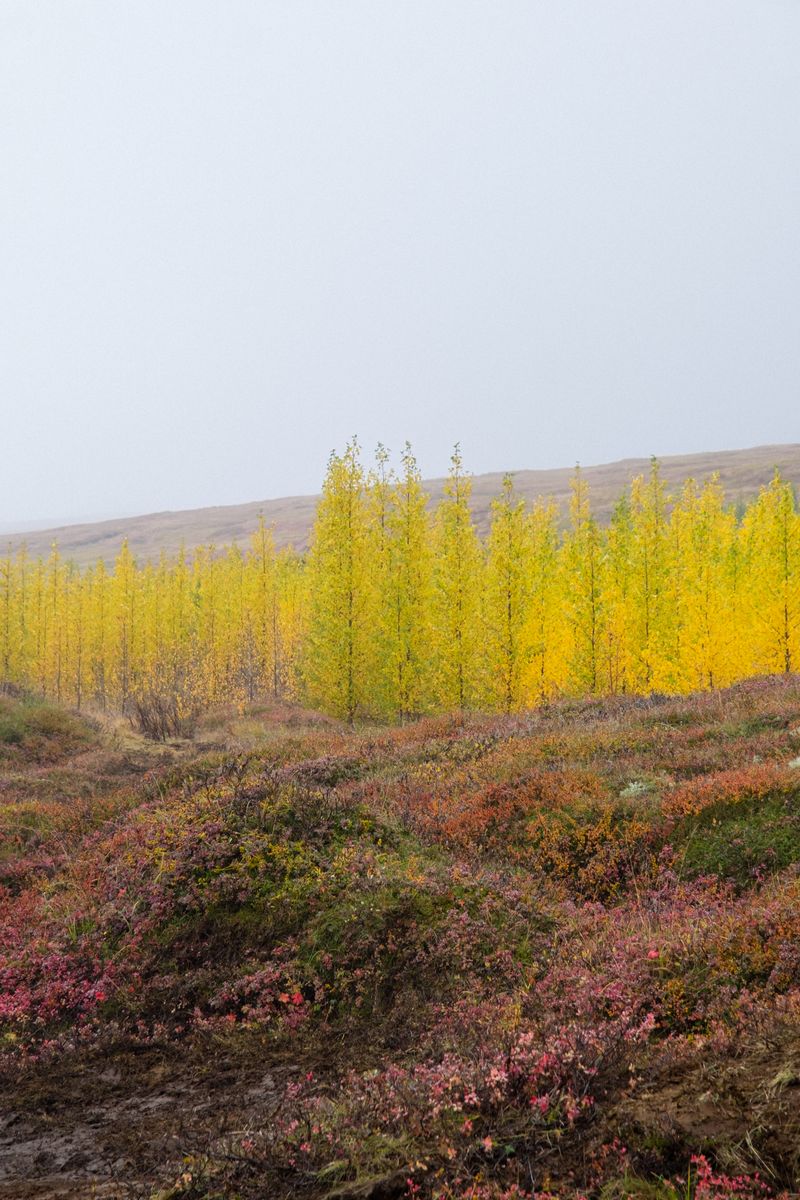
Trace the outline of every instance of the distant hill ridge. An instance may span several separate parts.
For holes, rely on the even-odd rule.
[[[203,544],[246,544],[261,514],[274,529],[277,545],[306,549],[318,499],[316,494],[230,505],[160,513],[67,526],[2,537],[0,544],[15,550],[24,544],[32,557],[46,556],[55,541],[62,555],[84,566],[100,558],[113,561],[125,537],[136,557],[144,560],[177,553],[183,543],[187,548]],[[800,444],[778,444],[738,450],[664,457],[659,459],[663,477],[670,491],[681,485],[686,478],[704,479],[717,472],[730,502],[748,501],[770,479],[775,469],[800,489]],[[581,468],[591,490],[593,510],[599,521],[607,522],[618,498],[633,478],[650,470],[650,458],[633,458]],[[533,502],[540,496],[564,505],[568,499],[574,467],[512,472],[517,494]],[[484,532],[488,524],[490,502],[500,491],[503,472],[473,475],[473,510],[478,528]],[[424,483],[434,502],[441,496],[445,479],[437,478]]]

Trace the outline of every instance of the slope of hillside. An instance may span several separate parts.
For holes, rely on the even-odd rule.
[[[64,781],[99,753],[105,780],[113,778],[113,747],[64,740],[61,722],[48,718],[49,737],[0,769],[0,803],[5,849],[0,864],[0,1196],[71,1198],[386,1200],[724,1200],[796,1195],[800,1184],[800,680],[788,675],[688,699],[634,698],[554,705],[512,718],[437,718],[400,728],[350,731],[308,713],[271,707],[219,714],[201,736],[228,739],[226,752],[174,747],[179,758],[70,800],[39,791],[43,768],[56,761]],[[37,714],[8,702],[0,735],[16,744]]]
[[[260,513],[274,526],[277,544],[305,549],[318,498],[312,495],[266,500],[244,504],[153,514],[6,536],[1,540],[12,549],[24,543],[32,556],[47,555],[56,541],[62,554],[83,566],[101,557],[113,560],[124,537],[138,558],[156,558],[162,551],[174,555],[182,545],[244,543],[256,526]],[[701,479],[718,472],[731,502],[749,500],[778,468],[787,480],[800,487],[800,443],[739,450],[666,457],[660,460],[664,478],[671,488],[679,486],[689,475]],[[649,470],[649,459],[641,458],[583,468],[591,489],[595,514],[601,522],[608,520],[614,504],[632,478]],[[560,469],[515,471],[514,478],[518,493],[531,501],[542,495],[564,505],[568,499],[573,467]],[[473,506],[479,529],[486,530],[490,504],[501,488],[502,473],[476,475],[473,480]],[[441,495],[444,480],[438,478],[425,483],[434,501]]]

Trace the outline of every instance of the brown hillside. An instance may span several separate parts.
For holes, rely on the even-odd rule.
[[[305,549],[315,510],[317,496],[299,496],[240,504],[144,515],[7,536],[7,544],[13,549],[25,543],[31,556],[46,555],[55,541],[64,556],[84,565],[101,557],[112,561],[125,537],[137,557],[144,559],[177,552],[182,545],[245,543],[262,513],[274,527],[277,543]],[[690,475],[702,480],[717,471],[731,502],[749,500],[777,469],[798,488],[800,484],[800,444],[782,444],[739,450],[665,457],[660,460],[665,481],[673,489]],[[602,522],[608,519],[616,501],[631,479],[649,469],[649,459],[637,458],[583,468],[590,486],[595,513]],[[521,495],[533,501],[541,495],[563,504],[568,497],[572,468],[514,471],[515,486]],[[473,480],[474,511],[479,528],[486,528],[491,499],[499,493],[503,473],[476,474]],[[442,493],[443,478],[425,483],[435,501]]]

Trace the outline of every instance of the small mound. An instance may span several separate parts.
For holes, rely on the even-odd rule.
[[[334,759],[279,769],[261,762],[231,760],[186,780],[116,820],[110,833],[91,838],[53,886],[10,905],[6,922],[21,922],[13,951],[0,966],[1,1013],[9,1040],[21,1050],[72,1038],[77,1028],[83,1041],[123,1033],[145,1036],[156,1027],[174,1037],[195,1029],[228,1028],[237,1022],[290,1030],[307,1021],[396,1019],[401,1011],[412,1029],[425,1005],[454,995],[468,976],[473,990],[482,980],[511,987],[520,980],[519,958],[498,945],[517,947],[529,958],[536,927],[544,928],[531,896],[509,905],[490,872],[463,872],[399,826],[383,821],[353,798],[315,780],[347,778],[354,765],[346,758],[337,772]]]
[[[0,694],[0,763],[7,767],[22,765],[50,765],[61,762],[89,748],[97,742],[97,728],[85,717],[56,705],[36,698]]]

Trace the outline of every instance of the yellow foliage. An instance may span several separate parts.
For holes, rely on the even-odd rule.
[[[0,559],[0,685],[16,685],[80,708],[151,713],[162,725],[176,728],[201,708],[220,701],[241,704],[266,695],[309,703],[352,721],[359,717],[406,718],[427,712],[486,708],[508,712],[544,702],[552,696],[691,690],[724,686],[753,674],[796,671],[800,662],[800,519],[791,486],[776,476],[750,505],[738,512],[727,504],[718,478],[700,485],[689,479],[674,502],[666,494],[655,463],[648,479],[636,479],[605,529],[593,519],[588,488],[577,471],[566,530],[561,531],[557,509],[540,501],[531,508],[515,495],[510,477],[492,506],[489,534],[482,543],[472,519],[469,480],[456,449],[442,499],[433,513],[408,444],[396,477],[382,448],[373,472],[364,471],[356,441],[331,458],[308,555],[277,549],[263,519],[245,549],[204,547],[153,563],[138,564],[125,543],[111,569],[101,561],[83,572],[61,559],[56,546],[46,560],[30,561],[24,552]]]

